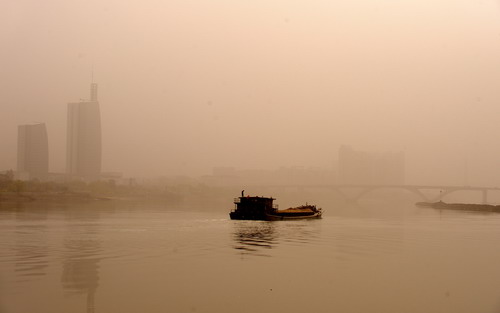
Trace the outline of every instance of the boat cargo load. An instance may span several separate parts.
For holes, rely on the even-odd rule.
[[[321,218],[322,214],[322,209],[318,208],[314,205],[307,205],[309,204],[283,210],[278,210],[277,206],[273,206],[273,201],[277,199],[271,197],[249,196],[244,196],[242,191],[242,196],[234,199],[235,208],[230,213],[230,218],[237,220],[287,220],[300,219]]]

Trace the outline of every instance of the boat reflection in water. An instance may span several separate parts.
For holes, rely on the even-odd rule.
[[[277,253],[270,251],[279,248],[286,250],[291,247],[303,247],[317,244],[320,236],[321,230],[320,224],[318,220],[301,220],[299,221],[286,221],[282,222],[264,221],[235,221],[234,226],[234,235],[233,237],[235,242],[234,249],[238,250],[243,255],[265,256],[269,257]]]
[[[275,229],[276,225],[270,222],[250,221],[240,221],[235,226],[234,239],[236,244],[234,248],[241,251],[241,254],[247,254],[261,256],[271,256],[264,252],[276,246],[277,242]]]

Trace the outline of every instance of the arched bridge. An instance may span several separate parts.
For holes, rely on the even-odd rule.
[[[488,203],[488,191],[500,191],[500,187],[483,187],[467,186],[427,185],[360,185],[348,184],[344,185],[340,184],[338,185],[286,185],[274,186],[272,187],[285,188],[310,189],[328,189],[336,192],[349,201],[356,201],[374,190],[387,189],[400,189],[408,191],[415,194],[427,202],[435,202],[440,200],[447,195],[459,191],[479,191],[482,195],[482,201],[484,204]],[[432,191],[439,191],[438,195],[432,196],[426,195],[425,191]]]

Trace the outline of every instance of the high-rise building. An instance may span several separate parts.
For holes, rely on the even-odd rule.
[[[72,177],[81,178],[88,180],[94,180],[98,179],[101,173],[101,124],[99,103],[97,97],[97,84],[92,83],[90,93],[90,101],[82,101],[75,103],[68,103],[67,122],[67,174]]]
[[[403,152],[397,152],[377,154],[354,150],[349,146],[342,145],[339,150],[339,175],[340,183],[354,185],[403,185],[405,181],[405,157]]]
[[[17,165],[17,175],[19,179],[27,180],[32,179],[46,179],[48,174],[49,161],[48,144],[48,139],[46,125],[42,123],[37,124],[27,125],[18,125],[18,142]]]

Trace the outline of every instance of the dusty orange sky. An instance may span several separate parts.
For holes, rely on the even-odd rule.
[[[92,68],[99,87],[103,128],[103,169],[136,176],[209,174],[213,166],[234,166],[240,168],[273,168],[296,165],[332,168],[340,144],[349,144],[361,150],[386,151],[406,150],[408,183],[464,183],[464,163],[468,163],[468,184],[500,185],[500,91],[500,7],[498,1],[463,0],[353,1],[216,1],[53,1],[4,0],[0,5],[0,35],[2,39],[0,87],[2,98],[0,105],[0,169],[16,168],[16,125],[33,122],[46,122],[49,134],[51,172],[63,171],[65,163],[66,109],[67,102],[87,98]]]

